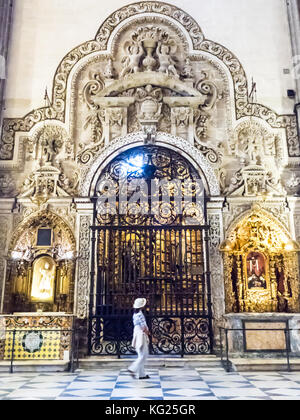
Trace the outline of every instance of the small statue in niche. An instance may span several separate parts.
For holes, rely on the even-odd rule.
[[[53,301],[54,291],[55,273],[56,267],[54,262],[51,257],[46,256],[40,258],[36,261],[34,265],[32,286],[31,297],[33,301]]]
[[[143,48],[141,43],[133,43],[135,44],[125,46],[125,49],[126,55],[122,60],[123,68],[120,74],[120,77],[124,77],[128,75],[133,73],[134,74],[139,72],[140,70],[140,65],[141,57],[143,56],[144,52]]]
[[[191,64],[191,62],[189,58],[187,58],[181,74],[183,78],[189,79],[193,79],[194,77],[194,73],[193,68]]]
[[[178,78],[179,78],[178,72],[177,71],[175,67],[175,63],[171,56],[170,55],[171,51],[171,47],[167,45],[160,42],[159,41],[156,52],[159,60],[159,66],[158,71],[161,72],[165,73],[168,75],[172,75]]]
[[[41,143],[42,151],[42,155],[41,159],[43,164],[53,164],[55,156],[59,154],[60,149],[62,146],[62,141],[57,139],[50,139],[44,138]]]
[[[189,124],[190,118],[190,109],[186,107],[179,107],[175,109],[174,108],[173,112],[175,120],[175,123],[178,128],[187,128]]]
[[[113,79],[115,76],[115,71],[113,66],[113,62],[112,58],[109,58],[104,70],[103,74],[105,78],[109,79]]]

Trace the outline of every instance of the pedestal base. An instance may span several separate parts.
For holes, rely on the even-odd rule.
[[[225,322],[225,326],[228,330],[228,346],[230,357],[264,357],[268,358],[281,357],[285,354],[288,348],[291,357],[296,357],[300,356],[300,314],[266,313],[255,314],[253,313],[245,313],[241,314],[228,314],[224,316]],[[223,330],[223,343],[225,345],[225,335]]]

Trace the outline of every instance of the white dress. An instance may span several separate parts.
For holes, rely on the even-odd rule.
[[[133,315],[134,331],[132,345],[135,349],[138,355],[138,357],[136,361],[130,365],[129,370],[135,374],[140,378],[142,378],[146,376],[144,368],[149,352],[149,341],[148,337],[146,333],[144,333],[143,328],[147,328],[146,320],[142,312],[140,312]]]

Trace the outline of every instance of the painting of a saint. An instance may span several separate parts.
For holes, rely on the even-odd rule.
[[[34,264],[33,275],[32,287],[31,292],[31,300],[38,302],[52,302],[54,297],[54,286],[55,280],[56,266],[54,261],[51,257],[45,256],[36,260]]]
[[[266,289],[267,286],[266,281],[266,275],[265,258],[263,254],[256,252],[251,252],[247,258],[247,274],[248,288],[250,289],[257,288],[261,288]]]

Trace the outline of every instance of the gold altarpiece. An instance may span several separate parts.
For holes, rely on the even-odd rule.
[[[74,289],[75,254],[75,241],[71,231],[59,217],[49,213],[42,213],[28,221],[25,225],[21,225],[14,234],[12,239],[7,271],[7,281],[5,289],[4,309],[6,313],[27,312],[62,312],[73,313]],[[38,237],[39,233],[43,234],[45,232],[50,234],[46,241]]]
[[[299,244],[292,240],[281,226],[274,219],[258,207],[245,217],[233,228],[226,241],[222,242],[221,249],[224,255],[224,268],[226,303],[226,313],[237,313],[250,312],[261,313],[270,312],[293,313],[299,312],[299,277],[297,253],[299,249]]]

